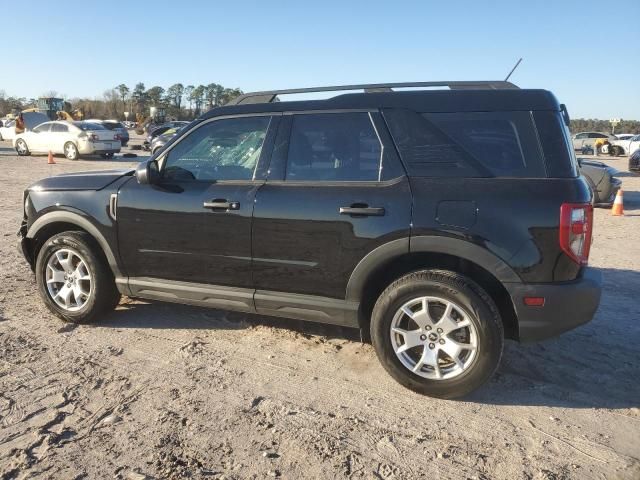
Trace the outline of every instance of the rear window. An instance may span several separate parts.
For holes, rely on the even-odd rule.
[[[97,130],[107,130],[101,124],[89,122],[74,122],[74,125],[84,131]]]
[[[453,113],[429,113],[421,114],[408,110],[392,109],[384,112],[392,134],[410,175],[432,177],[544,177],[546,174],[530,112],[475,112]]]
[[[113,130],[117,128],[121,129],[125,129],[124,125],[122,123],[118,122],[103,122],[103,126],[110,130]]]

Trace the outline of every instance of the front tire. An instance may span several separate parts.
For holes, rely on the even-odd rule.
[[[18,139],[16,142],[16,150],[19,156],[27,156],[31,153],[30,152],[26,143],[23,139]]]
[[[442,270],[423,270],[406,275],[392,283],[380,296],[374,307],[370,326],[372,342],[380,361],[389,374],[402,385],[421,394],[441,398],[457,398],[466,395],[486,382],[496,370],[502,354],[504,338],[502,322],[495,303],[482,288],[468,277],[454,272]]]
[[[76,145],[72,142],[67,142],[64,146],[64,153],[66,158],[70,160],[77,160],[79,155],[79,153]]]
[[[113,275],[97,244],[89,234],[82,232],[67,231],[56,235],[47,240],[38,253],[36,265],[36,279],[40,295],[48,309],[66,322],[79,323],[88,323],[114,308],[120,300],[120,294],[116,287]]]

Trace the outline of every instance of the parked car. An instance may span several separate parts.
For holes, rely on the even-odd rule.
[[[617,139],[615,136],[609,134],[598,132],[581,132],[576,134],[572,138],[573,146],[574,150],[579,151],[586,153],[586,150],[593,150],[597,141],[600,140],[608,140],[610,143]]]
[[[75,160],[81,155],[99,154],[104,158],[109,158],[120,151],[121,147],[118,135],[97,123],[84,121],[69,122],[65,121],[52,121],[43,123],[31,130],[16,136],[13,142],[14,147],[20,156],[28,155],[32,153],[46,153],[50,151],[54,154],[64,154],[69,160]]]
[[[129,133],[127,129],[123,123],[117,120],[105,120],[91,119],[86,121],[100,124],[108,130],[112,131],[118,134],[121,142],[121,146],[126,146],[130,138]]]
[[[175,128],[181,128],[189,125],[189,122],[183,121],[170,121],[172,122],[167,122],[152,129],[150,129],[143,144],[143,149],[149,151],[151,150],[151,145],[153,141],[156,137],[165,133],[169,130]]]
[[[628,165],[628,170],[632,172],[640,172],[640,149],[638,149],[630,155]]]
[[[620,134],[615,134],[615,137],[619,140],[626,140],[636,135],[637,134],[622,133]]]
[[[24,218],[20,228],[21,248],[36,277],[37,288],[46,306],[66,322],[92,322],[114,307],[122,295],[337,324],[369,332],[381,365],[401,384],[423,394],[449,398],[462,396],[486,382],[499,365],[505,338],[526,342],[552,337],[591,320],[600,302],[600,271],[587,266],[593,226],[593,195],[586,180],[578,174],[576,158],[568,143],[568,114],[549,91],[521,90],[507,82],[428,82],[413,87],[448,85],[452,90],[392,91],[393,85],[362,85],[363,93],[350,93],[323,100],[277,101],[282,91],[247,94],[208,112],[177,134],[172,142],[134,170],[66,174],[41,180],[24,191]],[[352,85],[332,90],[355,90]]]
[[[152,154],[156,154],[158,150],[168,143],[171,139],[175,137],[177,133],[182,129],[176,127],[169,129],[162,134],[155,137],[152,141],[150,146],[150,150]]]
[[[38,112],[25,112],[22,114],[25,125],[25,133],[33,129],[37,126],[50,120],[45,114]],[[4,127],[0,127],[0,140],[4,140],[13,141],[16,136],[15,127],[16,123],[15,119],[9,121]]]
[[[616,156],[621,155],[627,155],[633,152],[640,147],[640,135],[636,135],[623,139],[619,139],[612,141],[608,148],[611,152],[611,154]]]
[[[621,172],[601,162],[588,159],[579,158],[578,161],[580,174],[584,176],[592,190],[594,194],[594,204],[597,206],[608,207],[612,205],[617,192],[622,187],[622,181],[615,176]]]

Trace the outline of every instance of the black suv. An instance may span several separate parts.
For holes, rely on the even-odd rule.
[[[447,398],[465,395],[486,381],[498,367],[505,338],[526,341],[548,338],[589,321],[600,304],[601,273],[587,267],[593,222],[592,192],[579,174],[567,127],[568,113],[549,91],[520,89],[507,82],[423,82],[415,84],[356,85],[245,94],[226,106],[211,110],[182,130],[161,152],[133,170],[67,174],[45,179],[25,190],[20,247],[35,272],[39,291],[48,308],[67,322],[87,322],[114,308],[122,295],[337,324],[368,332],[383,367],[402,385],[425,394]],[[326,100],[282,101],[287,94],[357,89],[363,93],[345,93]],[[398,88],[444,86],[449,90],[410,90]]]

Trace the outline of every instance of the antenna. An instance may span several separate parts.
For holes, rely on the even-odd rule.
[[[508,80],[513,73],[522,61],[524,59],[520,58],[516,63],[514,67],[511,70],[505,79],[505,81],[509,81]]]

